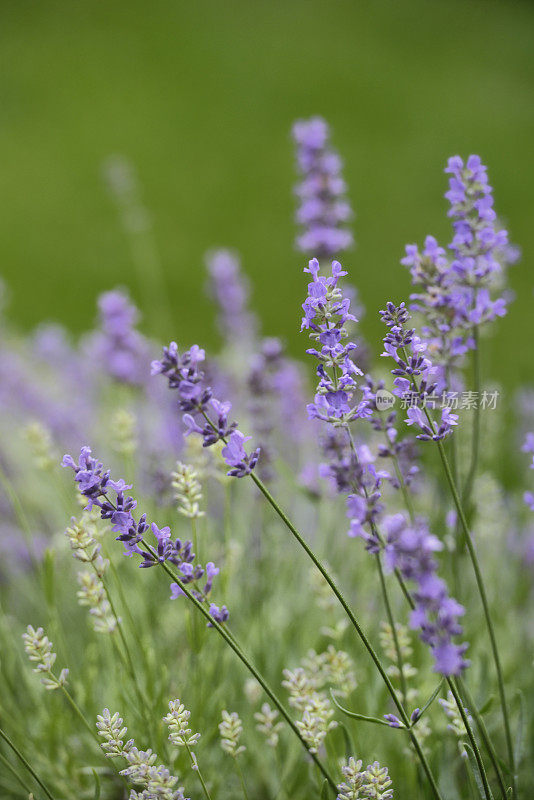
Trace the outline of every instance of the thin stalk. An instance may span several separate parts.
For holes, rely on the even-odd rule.
[[[236,769],[238,773],[240,780],[245,800],[249,800],[249,797],[244,777],[240,764],[239,765],[237,756],[234,760],[236,765]]]
[[[480,446],[480,398],[481,376],[479,349],[479,335],[478,326],[474,326],[473,331],[474,344],[473,357],[473,371],[474,391],[476,392],[477,402],[474,411],[471,450],[471,459],[469,468],[462,494],[462,500],[464,507],[468,509],[477,469]]]
[[[472,748],[476,759],[484,789],[485,794],[488,800],[492,800],[492,795],[487,778],[483,763],[476,740],[471,729],[466,711],[459,695],[457,687],[454,680],[450,680],[448,683],[463,721]]]
[[[469,706],[472,711],[482,736],[487,751],[498,778],[502,790],[503,788],[502,774],[498,762],[494,747],[490,739],[481,716],[467,693],[467,689],[459,677],[457,679],[458,684],[463,687],[464,692],[468,698]],[[409,604],[412,610],[416,607],[400,573],[396,572],[396,576],[403,593]],[[458,703],[457,694],[453,690],[451,678],[446,678],[447,684],[452,693],[459,711],[463,718],[463,707]],[[468,717],[465,718],[464,723],[470,740],[475,737],[474,736]],[[482,760],[480,759],[479,769],[482,775],[483,767]],[[410,514],[410,518],[413,523],[415,518],[414,514]],[[473,749],[478,764],[477,750]],[[401,480],[407,492],[407,488],[401,475]],[[391,456],[395,460],[397,456]],[[504,789],[504,797],[507,795]]]
[[[100,751],[100,740],[96,732],[87,720],[79,707],[67,689],[63,685],[60,687],[68,702],[92,737],[98,745]],[[53,675],[49,670],[49,675],[53,677]]]
[[[31,790],[9,761],[1,752],[0,754],[0,760],[4,765],[11,773],[24,789],[27,795],[31,795]]]
[[[502,793],[503,798],[506,798],[507,789],[504,780],[498,757],[487,730],[482,716],[478,710],[469,690],[465,683],[461,678],[457,678],[456,682],[459,690],[466,698],[470,712],[475,719],[478,728],[496,774],[497,779]]]
[[[132,681],[138,700],[145,723],[150,728],[150,720],[147,714],[146,706],[146,702],[138,682],[135,668],[133,660],[124,632],[120,619],[117,613],[109,590],[106,582],[94,564],[94,562],[91,562],[94,569],[102,584],[114,618],[117,626],[126,657],[126,667]]]
[[[50,800],[56,800],[52,794],[22,753],[3,730],[4,729],[0,728],[0,736],[11,749],[27,769],[49,799]]]
[[[510,769],[512,777],[512,797],[516,800],[517,796],[517,780],[515,768],[515,759],[507,704],[501,663],[494,629],[489,607],[486,590],[476,552],[470,533],[460,497],[453,477],[442,440],[435,440],[460,522],[473,568],[477,586],[481,599],[497,675],[497,679]],[[424,411],[432,431],[436,431],[433,419],[425,406]],[[411,381],[415,391],[420,392],[414,376],[412,374]],[[404,347],[404,362],[409,361]],[[474,749],[475,758],[478,752]],[[461,714],[463,709],[459,709]]]
[[[165,562],[161,562],[161,566],[171,579],[176,582],[185,595],[197,608],[230,647],[257,681],[274,704],[297,737],[306,751],[317,765],[328,782],[333,791],[337,792],[336,784],[315,754],[310,752],[298,729],[286,709],[262,676],[243,652],[234,639],[223,626],[214,619],[205,607],[189,590],[186,584],[182,583],[179,577],[172,572]],[[155,552],[146,541],[142,540],[141,542],[145,548],[155,556]]]
[[[113,560],[110,555],[109,559],[111,570],[113,574],[122,605],[124,608],[128,617],[129,625],[135,639],[138,648],[141,654],[145,667],[147,676],[150,673],[148,661],[146,654],[146,649],[141,642],[135,622],[126,599],[118,571]]]
[[[462,528],[475,576],[477,587],[481,598],[486,625],[489,635],[492,653],[497,675],[498,688],[505,732],[509,763],[512,776],[512,797],[517,798],[517,781],[515,771],[515,760],[503,675],[501,662],[485,586],[480,567],[475,547],[468,527],[463,508],[450,468],[442,442],[438,440],[437,445]]]
[[[198,776],[203,790],[207,800],[211,800],[211,796],[202,775],[197,762],[196,758],[192,752],[188,744],[184,744],[189,755],[191,761],[192,769],[196,772]]]
[[[328,584],[344,610],[379,672],[406,727],[410,725],[409,719],[403,705],[398,698],[395,690],[373,647],[360,626],[343,595],[330,575],[284,512],[274,499],[263,483],[255,474],[251,473],[251,478],[284,523],[307,554]],[[424,754],[414,734],[410,731],[410,737],[431,786],[434,796],[439,799],[441,795]]]
[[[402,653],[400,646],[395,622],[390,602],[381,559],[379,551],[375,556],[385,608],[392,634],[400,678],[402,702],[405,703],[407,698],[407,690]]]
[[[400,678],[402,703],[405,703],[407,698],[407,690],[402,653],[398,638],[397,630],[390,602],[381,559],[379,551],[375,555],[383,599],[387,617],[391,630]],[[357,462],[358,458],[353,436],[347,423],[346,429],[351,449]],[[407,501],[409,496],[403,482],[401,483],[402,476],[400,470],[397,459],[395,459],[395,468],[397,472],[400,485],[404,487],[406,499]],[[371,519],[370,524],[374,535],[382,544],[382,540],[374,522]],[[367,496],[367,488],[362,484],[366,498]]]

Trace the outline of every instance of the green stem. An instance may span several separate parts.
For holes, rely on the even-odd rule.
[[[147,713],[146,702],[137,680],[137,676],[133,660],[120,619],[116,611],[111,594],[106,583],[93,562],[91,562],[94,569],[103,586],[108,601],[119,633],[126,657],[126,667],[132,681],[138,700],[142,716],[147,727],[150,728],[151,722]]]
[[[100,749],[100,740],[96,732],[87,720],[79,707],[73,698],[65,687],[61,685],[61,689],[65,697],[69,703],[72,708],[78,716],[92,737],[98,745],[100,752],[102,752]],[[50,676],[54,677],[52,673],[49,671]]]
[[[469,510],[469,505],[477,469],[480,446],[480,395],[481,377],[479,349],[479,337],[478,326],[474,326],[473,333],[474,342],[473,359],[473,369],[474,391],[476,392],[477,402],[474,411],[472,436],[471,451],[471,461],[462,495],[462,502],[465,508]]]
[[[207,800],[211,800],[211,796],[202,775],[197,762],[196,758],[190,749],[189,745],[185,744],[188,753],[191,761],[192,769],[196,772],[198,776],[203,790]]]
[[[496,775],[503,798],[507,797],[507,789],[505,785],[503,776],[498,757],[487,730],[482,716],[478,710],[469,690],[465,683],[461,678],[457,678],[456,681],[460,693],[465,696],[470,712],[475,719],[478,728],[485,747],[489,755],[493,767],[495,771]]]
[[[482,759],[476,740],[472,731],[466,711],[459,695],[455,681],[451,679],[448,683],[463,721],[472,748],[475,756],[487,800],[493,800]]]
[[[407,698],[407,690],[402,653],[398,639],[398,635],[389,597],[382,564],[381,560],[380,551],[375,556],[385,608],[392,635],[400,677],[402,702],[405,703]]]
[[[55,799],[47,787],[35,771],[21,752],[4,731],[0,727],[0,736],[12,750],[45,793],[49,800],[55,800]]]
[[[205,607],[189,590],[186,584],[182,583],[179,577],[175,575],[165,562],[160,562],[163,569],[180,588],[189,601],[193,603],[210,624],[217,631],[230,647],[257,681],[274,704],[297,737],[306,751],[315,762],[328,782],[333,791],[337,793],[337,786],[325,768],[315,754],[310,752],[308,747],[286,709],[262,676],[243,652],[234,639],[223,626],[214,619]],[[146,541],[142,539],[143,546],[157,558],[155,552]]]
[[[446,680],[450,690],[454,697],[456,704],[464,722],[469,738],[472,743],[473,750],[478,766],[481,775],[485,775],[485,771],[482,759],[475,740],[473,731],[468,718],[465,714],[465,709],[459,700],[457,691],[453,684],[452,678],[448,677]],[[395,574],[404,595],[412,610],[415,608],[415,604],[405,584],[402,576],[398,570]],[[486,745],[493,764],[493,760],[491,750],[493,749],[491,743],[488,738]],[[425,408],[425,413],[433,430],[434,429],[433,422]],[[399,469],[398,473],[401,477],[401,485],[404,485],[406,493],[407,489]],[[414,512],[409,512],[411,521],[414,522],[415,518]],[[438,443],[444,453],[442,442],[439,441]],[[393,460],[396,460],[396,456],[392,455]],[[414,380],[413,382],[417,388]]]
[[[276,502],[261,480],[252,472],[251,478],[314,564],[328,584],[344,610],[379,672],[404,724],[408,728],[410,724],[408,716],[403,705],[398,698],[394,688],[374,649],[359,624],[341,592],[330,575],[284,512]],[[410,731],[410,737],[433,791],[434,796],[439,800],[441,795],[424,754],[415,735]]]
[[[507,703],[501,662],[485,586],[473,541],[468,527],[463,508],[450,468],[442,442],[438,440],[437,445],[462,528],[475,576],[477,587],[481,598],[486,625],[489,635],[492,653],[497,675],[498,688],[505,732],[509,763],[512,777],[512,797],[517,798],[517,781],[515,773],[515,761]]]
[[[245,800],[249,800],[249,797],[244,777],[240,764],[239,765],[237,756],[234,760],[236,765],[236,769],[238,773],[240,780]]]
[[[0,752],[0,760],[4,765],[11,773],[24,789],[27,795],[31,795],[31,790],[24,781],[24,779],[19,775],[17,771],[12,765],[6,757]]]
[[[463,532],[474,572],[477,586],[481,599],[497,675],[497,679],[510,769],[512,777],[512,797],[516,800],[517,796],[517,780],[515,772],[515,759],[507,704],[501,662],[485,587],[476,552],[470,533],[460,497],[453,477],[442,440],[434,440],[437,445],[446,476]],[[425,405],[424,411],[431,429],[435,432],[434,422]],[[412,374],[411,381],[415,391],[419,392],[416,380]],[[403,349],[405,363],[409,361],[404,347]],[[479,764],[480,773],[484,775],[483,768]],[[473,748],[475,756],[478,763],[477,751]],[[450,690],[454,693],[451,685]],[[461,714],[463,710],[459,707]]]

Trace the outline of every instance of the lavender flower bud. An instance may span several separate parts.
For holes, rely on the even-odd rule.
[[[351,247],[353,243],[352,235],[345,225],[352,216],[352,211],[346,199],[346,186],[341,174],[341,160],[329,144],[329,130],[326,122],[318,116],[307,120],[297,121],[293,127],[293,138],[297,147],[297,161],[302,180],[296,188],[296,193],[299,199],[299,207],[297,213],[297,222],[303,229],[296,242],[298,249],[305,253],[322,258],[332,257]]]

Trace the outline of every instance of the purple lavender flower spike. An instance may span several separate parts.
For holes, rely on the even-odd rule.
[[[294,124],[292,132],[297,148],[297,161],[302,180],[296,188],[296,193],[299,199],[299,207],[297,213],[297,222],[302,228],[302,232],[297,239],[297,247],[301,252],[321,258],[330,258],[350,248],[353,243],[352,234],[347,230],[346,225],[353,215],[349,204],[346,199],[346,186],[341,174],[342,165],[339,156],[332,148],[329,141],[330,135],[327,123],[321,117],[315,117],[308,120],[300,120]]]
[[[441,410],[441,419],[439,423],[433,420],[426,410],[428,402],[434,398],[437,388],[435,367],[428,356],[428,345],[417,336],[414,329],[407,329],[404,325],[411,318],[404,302],[397,307],[390,301],[380,313],[383,322],[388,326],[389,330],[384,339],[384,351],[381,356],[393,358],[397,365],[391,370],[395,378],[392,392],[404,400],[409,399],[410,405],[407,410],[407,424],[416,426],[420,431],[416,439],[438,441],[449,435],[458,421],[458,415],[451,412],[450,408],[446,406]]]
[[[209,277],[209,291],[219,308],[218,324],[222,334],[231,345],[242,347],[244,342],[250,343],[255,339],[258,325],[255,315],[248,308],[250,290],[248,282],[242,272],[238,257],[230,251],[221,249],[209,253],[206,260]]]
[[[119,535],[115,538],[125,545],[125,555],[132,556],[137,555],[141,557],[140,568],[150,568],[167,562],[177,568],[179,578],[182,584],[192,584],[191,593],[200,603],[207,603],[213,586],[213,580],[220,571],[213,562],[208,562],[205,568],[196,563],[191,541],[183,542],[179,539],[173,540],[171,530],[168,526],[160,528],[153,522],[149,524],[144,513],[137,522],[132,513],[138,503],[132,498],[123,494],[125,490],[132,488],[121,479],[113,481],[109,470],[105,470],[102,464],[92,457],[90,447],[82,447],[78,463],[69,455],[65,455],[62,461],[62,466],[73,469],[79,490],[89,501],[89,507],[98,506],[102,519],[110,520],[114,532]],[[185,594],[177,582],[172,582],[171,587],[171,598],[174,599]],[[143,548],[149,530],[155,540],[148,550]],[[218,612],[222,622],[227,621],[229,614],[224,605]],[[205,576],[205,584],[202,589],[199,583]]]
[[[149,360],[147,341],[135,328],[139,315],[137,310],[123,291],[115,290],[101,294],[98,301],[99,315],[99,329],[88,338],[85,346],[92,361],[98,363],[99,368],[118,381],[131,384],[142,384],[147,380]]]
[[[464,354],[475,347],[474,328],[488,323],[506,314],[507,298],[498,294],[501,290],[503,268],[517,260],[507,242],[507,232],[499,226],[493,206],[492,189],[488,182],[486,170],[479,157],[471,155],[465,164],[458,155],[450,159],[445,172],[449,174],[449,190],[445,196],[450,204],[449,216],[453,221],[454,236],[448,254],[431,235],[426,238],[422,252],[414,245],[408,245],[401,263],[408,267],[417,292],[411,295],[411,309],[423,314],[424,324],[421,330],[422,336],[432,349],[434,363],[441,369],[443,385],[447,383],[453,367],[459,366]]]
[[[458,620],[464,613],[464,608],[449,596],[445,583],[437,575],[437,564],[434,554],[443,548],[441,542],[429,532],[425,522],[421,518],[411,525],[401,513],[384,518],[382,525],[386,538],[385,552],[386,566],[391,570],[398,569],[405,580],[415,582],[415,590],[412,595],[416,606],[411,617],[412,626],[420,630],[421,639],[431,648],[435,663],[435,671],[445,676],[459,675],[470,663],[463,656],[468,644],[456,644],[452,638],[462,633],[462,628]]]
[[[305,351],[318,361],[317,374],[319,380],[314,402],[307,406],[309,419],[318,419],[335,424],[346,424],[354,419],[370,416],[371,410],[368,403],[363,400],[356,404],[352,403],[354,391],[357,387],[356,378],[362,374],[351,358],[351,353],[357,348],[353,342],[342,343],[348,337],[344,325],[349,321],[355,321],[355,317],[350,313],[350,300],[344,298],[338,284],[339,280],[347,274],[342,268],[340,262],[332,261],[330,277],[319,276],[319,262],[314,257],[304,271],[312,275],[312,280],[308,285],[308,296],[303,304],[304,315],[300,330],[308,329],[310,338],[316,341],[317,347]]]
[[[162,374],[168,379],[169,387],[178,393],[178,406],[184,412],[183,419],[187,429],[186,434],[196,434],[202,436],[204,447],[208,447],[220,441],[224,441],[223,456],[231,468],[227,474],[234,477],[243,477],[250,474],[258,462],[260,452],[258,447],[248,455],[244,449],[244,442],[250,439],[237,430],[237,423],[229,421],[231,402],[222,402],[213,396],[211,388],[206,385],[204,372],[199,368],[205,358],[205,352],[195,344],[180,356],[176,342],[171,342],[169,346],[163,348],[163,358],[152,362],[152,375]]]

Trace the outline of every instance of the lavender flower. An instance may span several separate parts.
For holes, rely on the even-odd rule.
[[[118,381],[129,384],[143,384],[148,376],[148,348],[146,340],[134,329],[140,315],[125,293],[119,290],[114,290],[101,295],[98,300],[100,328],[88,339],[87,348],[91,359],[98,363],[100,369]]]
[[[303,230],[296,242],[298,249],[305,253],[322,258],[332,257],[351,247],[353,243],[352,234],[346,228],[346,224],[352,216],[352,211],[346,199],[346,186],[341,174],[342,163],[337,153],[331,148],[329,140],[330,136],[327,123],[321,117],[315,117],[308,120],[300,120],[294,124],[292,134],[297,147],[297,163],[302,179],[296,190],[300,203],[297,213],[297,221]]]
[[[308,285],[308,296],[303,304],[304,316],[302,320],[301,330],[308,329],[310,337],[316,341],[320,350],[312,347],[306,351],[320,362],[317,371],[319,381],[314,402],[307,407],[309,419],[317,418],[335,424],[345,424],[355,419],[369,416],[370,410],[367,402],[363,401],[355,405],[351,404],[354,392],[357,387],[356,377],[362,374],[350,356],[356,345],[352,342],[342,343],[347,337],[345,327],[346,321],[355,321],[355,317],[350,313],[350,300],[343,297],[341,290],[338,286],[339,279],[348,273],[342,269],[340,262],[332,261],[330,277],[319,276],[319,262],[314,257],[304,271],[312,275],[312,281]]]
[[[435,671],[447,676],[458,675],[467,667],[469,662],[462,657],[468,645],[454,643],[452,639],[463,632],[458,620],[464,613],[464,608],[449,596],[446,584],[437,575],[437,563],[433,555],[443,548],[441,542],[429,532],[425,522],[420,519],[411,525],[401,513],[384,518],[382,526],[386,534],[385,556],[387,565],[390,570],[398,569],[405,580],[414,582],[416,586],[413,596],[415,603],[415,608],[411,616],[411,626],[421,631],[421,639],[430,646],[435,662]]]
[[[412,280],[419,290],[411,296],[411,309],[423,313],[425,323],[421,333],[432,349],[434,362],[442,369],[442,381],[447,382],[452,367],[457,366],[466,352],[476,346],[473,331],[475,327],[485,324],[506,313],[506,297],[498,295],[502,281],[503,265],[517,260],[507,244],[507,232],[499,226],[493,206],[492,189],[488,182],[486,168],[477,155],[470,155],[465,164],[459,156],[450,158],[445,172],[449,174],[449,190],[445,195],[450,203],[449,217],[453,219],[454,234],[449,254],[439,245],[434,237],[427,236],[422,253],[416,245],[408,245],[401,263],[410,268]]]
[[[397,307],[390,301],[380,313],[383,322],[388,326],[389,330],[384,339],[384,351],[381,356],[393,358],[397,365],[391,372],[395,376],[393,392],[404,400],[409,399],[411,404],[408,409],[406,421],[408,425],[415,425],[420,429],[417,439],[439,441],[451,433],[458,420],[458,415],[453,413],[448,406],[442,408],[440,423],[434,422],[427,409],[428,402],[434,402],[437,385],[435,381],[435,367],[427,355],[428,345],[417,336],[414,329],[408,329],[404,326],[410,317],[404,302]]]
[[[236,477],[242,477],[251,473],[259,459],[259,448],[247,455],[243,445],[249,439],[237,430],[237,423],[229,421],[231,402],[222,402],[214,397],[211,389],[206,383],[204,374],[199,365],[205,360],[205,351],[194,345],[180,356],[176,342],[171,342],[169,346],[163,348],[163,359],[152,361],[152,374],[163,374],[168,378],[169,388],[177,390],[179,398],[178,405],[183,412],[183,420],[187,428],[187,434],[195,433],[202,436],[204,446],[208,447],[222,440],[227,445],[222,449],[223,456],[230,469],[227,474]]]
[[[241,348],[244,342],[251,342],[255,337],[258,325],[255,315],[249,311],[248,307],[250,290],[248,282],[242,272],[238,257],[230,251],[221,249],[208,254],[206,261],[210,280],[209,285],[210,293],[217,304],[219,308],[218,324],[222,334],[229,343]]]
[[[261,480],[268,482],[274,479],[273,461],[285,444],[284,456],[291,462],[295,462],[295,455],[298,454],[310,432],[310,423],[299,413],[305,394],[301,374],[298,365],[285,355],[282,343],[278,338],[268,337],[261,341],[258,352],[251,357],[247,383],[249,397],[248,408],[255,437],[259,442],[261,450],[261,460],[259,466]],[[275,441],[276,432],[282,433],[281,441]]]
[[[181,584],[192,584],[191,593],[199,602],[207,603],[213,584],[213,579],[220,571],[211,561],[207,563],[205,569],[199,564],[195,564],[195,555],[191,541],[172,540],[170,527],[159,528],[153,521],[150,526],[144,513],[137,522],[132,513],[137,504],[133,498],[125,495],[125,491],[132,488],[121,479],[117,481],[113,480],[109,470],[105,470],[102,464],[92,457],[90,448],[82,447],[78,465],[70,455],[64,455],[62,465],[73,469],[79,490],[88,500],[87,510],[95,507],[99,508],[101,518],[109,520],[113,531],[119,535],[115,538],[125,545],[125,555],[132,556],[137,555],[141,557],[140,568],[149,568],[168,562],[176,567]],[[171,598],[174,599],[183,594],[180,584],[173,582],[171,586]],[[144,543],[149,528],[156,542],[148,549]],[[211,614],[218,622],[224,613],[215,606],[216,612]],[[200,581],[205,578],[205,584],[201,588]],[[228,612],[224,607],[226,613],[225,622],[228,617]]]

